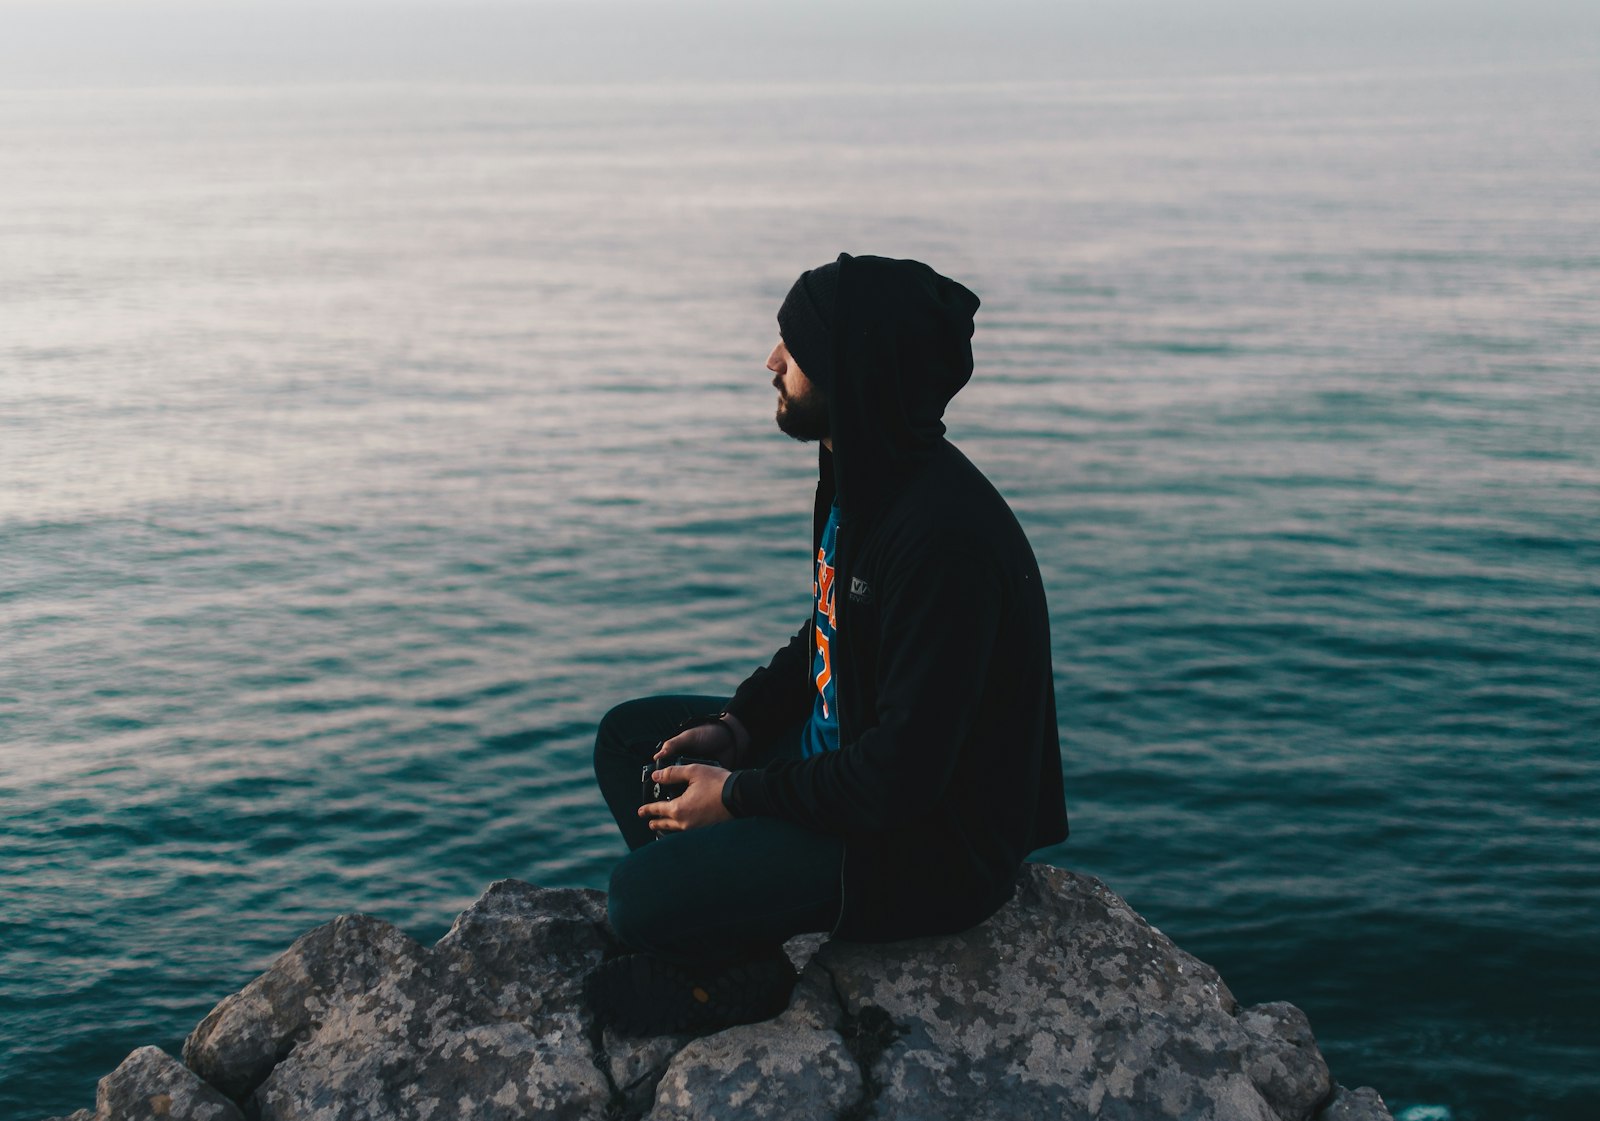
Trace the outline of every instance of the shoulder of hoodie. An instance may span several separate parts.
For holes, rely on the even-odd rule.
[[[989,480],[955,446],[944,441],[936,454],[898,491],[884,509],[863,545],[864,553],[875,553],[886,563],[925,563],[937,557],[960,557],[969,562],[981,562],[1001,573],[1021,564],[1034,568],[1032,553],[1010,507]]]

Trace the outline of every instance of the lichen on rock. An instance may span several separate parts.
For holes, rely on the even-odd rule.
[[[1215,970],[1177,947],[1098,880],[1055,868],[1025,865],[1013,900],[981,926],[959,934],[876,946],[798,938],[788,947],[802,974],[789,1008],[774,1020],[703,1035],[629,1041],[598,1029],[581,1003],[580,980],[598,961],[621,951],[606,925],[605,897],[599,892],[544,889],[510,880],[495,883],[431,949],[375,917],[346,915],[302,936],[260,977],[216,1006],[184,1044],[185,1066],[155,1048],[142,1048],[102,1082],[95,1112],[81,1111],[71,1121],[167,1118],[182,1121],[405,1121],[559,1119],[918,1121],[1044,1118],[1143,1121],[1383,1121],[1390,1116],[1376,1092],[1335,1086],[1303,1013],[1283,1002],[1242,1009]]]

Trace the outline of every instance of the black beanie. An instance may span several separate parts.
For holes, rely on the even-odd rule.
[[[834,382],[833,333],[840,262],[847,255],[841,254],[840,259],[802,273],[786,296],[777,314],[780,334],[787,348],[808,380],[826,392],[831,392]]]

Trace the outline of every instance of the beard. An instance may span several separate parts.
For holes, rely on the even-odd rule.
[[[776,423],[780,430],[791,437],[802,442],[818,441],[829,436],[831,427],[829,397],[823,392],[812,385],[803,396],[789,396],[781,394],[776,414]]]

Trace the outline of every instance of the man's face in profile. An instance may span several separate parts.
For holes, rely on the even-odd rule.
[[[767,359],[766,368],[774,374],[772,383],[779,393],[776,421],[780,430],[799,441],[825,440],[830,434],[829,402],[827,396],[808,379],[780,339]]]

